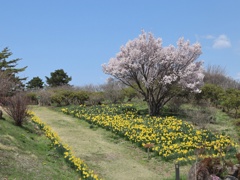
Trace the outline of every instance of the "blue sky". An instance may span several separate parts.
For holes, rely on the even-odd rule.
[[[202,54],[199,59],[204,61],[204,66],[211,65],[218,65],[224,68],[229,76],[237,79],[240,78],[240,0],[234,0],[229,1],[213,0],[209,1],[205,0],[200,1],[186,0],[169,0],[167,1],[159,0],[87,0],[0,0],[1,11],[0,12],[1,21],[0,34],[0,50],[8,46],[13,53],[12,58],[21,58],[18,67],[29,66],[21,75],[23,77],[28,77],[28,81],[34,77],[38,76],[44,81],[46,76],[58,69],[63,69],[68,75],[72,77],[70,84],[77,86],[92,84],[96,85],[104,83],[108,76],[103,73],[101,65],[108,62],[111,57],[115,57],[121,46],[128,41],[137,37],[143,28],[146,32],[152,32],[155,37],[161,37],[163,40],[163,45],[167,46],[171,44],[176,45],[176,41],[181,37],[190,40],[191,43],[199,42],[202,46]]]

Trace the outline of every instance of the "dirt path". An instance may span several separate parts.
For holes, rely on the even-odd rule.
[[[96,130],[89,128],[89,124],[85,122],[60,113],[56,112],[45,107],[36,107],[31,108],[35,113],[42,121],[51,126],[54,131],[58,133],[62,141],[70,146],[76,156],[82,159],[87,163],[89,167],[99,174],[102,177],[107,180],[145,180],[149,179],[154,180],[158,180],[166,178],[170,176],[174,175],[174,167],[166,163],[158,163],[158,167],[154,159],[149,161],[146,159],[147,154],[139,149],[133,146],[130,142],[122,140],[120,141],[114,140],[112,133],[100,128]]]

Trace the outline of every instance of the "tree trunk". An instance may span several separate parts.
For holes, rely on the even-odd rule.
[[[153,102],[148,102],[149,115],[152,116],[156,116],[160,114],[160,108],[160,107],[162,107],[157,104]]]
[[[3,112],[0,108],[0,119],[3,119]]]
[[[238,110],[239,109],[235,108],[235,119],[237,119],[238,115]]]

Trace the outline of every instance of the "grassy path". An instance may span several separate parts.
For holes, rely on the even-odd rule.
[[[147,160],[147,154],[138,148],[133,144],[120,138],[112,133],[100,128],[94,129],[89,128],[89,124],[83,121],[77,119],[49,109],[45,107],[40,107],[36,106],[32,108],[35,113],[42,121],[51,126],[54,131],[58,133],[62,141],[70,146],[77,157],[79,157],[85,161],[89,167],[106,180],[145,180],[149,179],[154,180],[162,180],[170,177],[174,177],[174,165],[169,163],[161,162],[154,158]],[[187,168],[181,170],[182,173],[186,173]]]

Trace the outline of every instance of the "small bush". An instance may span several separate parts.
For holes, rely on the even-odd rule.
[[[77,105],[84,104],[87,99],[88,101],[89,97],[87,93],[88,92],[83,91],[67,90],[63,89],[59,89],[54,92],[54,93],[51,97],[51,101],[52,103],[56,103],[57,106],[61,106],[73,104]]]
[[[57,106],[61,106],[64,99],[64,97],[61,93],[57,93],[51,96],[51,101],[52,103],[56,103]]]
[[[97,105],[102,104],[102,103],[104,100],[104,96],[103,92],[92,92],[89,94],[89,98],[88,101],[89,105]]]
[[[33,92],[30,92],[25,95],[28,97],[30,105],[31,104],[38,104],[38,98],[37,94]]]
[[[88,92],[82,91],[75,91],[77,92],[73,92],[70,94],[71,102],[71,103],[77,105],[84,104],[86,100],[87,101],[89,98],[89,97],[87,93]]]
[[[53,92],[49,90],[47,90],[43,89],[45,90],[41,90],[37,92],[37,97],[39,98],[38,101],[39,105],[45,106],[46,105],[51,105],[51,97],[53,94]]]
[[[66,90],[64,89],[56,92],[58,93],[55,95],[58,95],[61,100],[62,98],[62,102],[63,104],[61,105],[68,105],[72,104],[72,100],[71,96],[73,92],[72,90]]]
[[[22,124],[24,121],[27,115],[27,111],[28,99],[26,95],[27,94],[22,93],[18,93],[11,97],[5,98],[4,102],[4,106],[3,107],[7,114],[15,121],[15,125],[20,126],[22,126]]]

